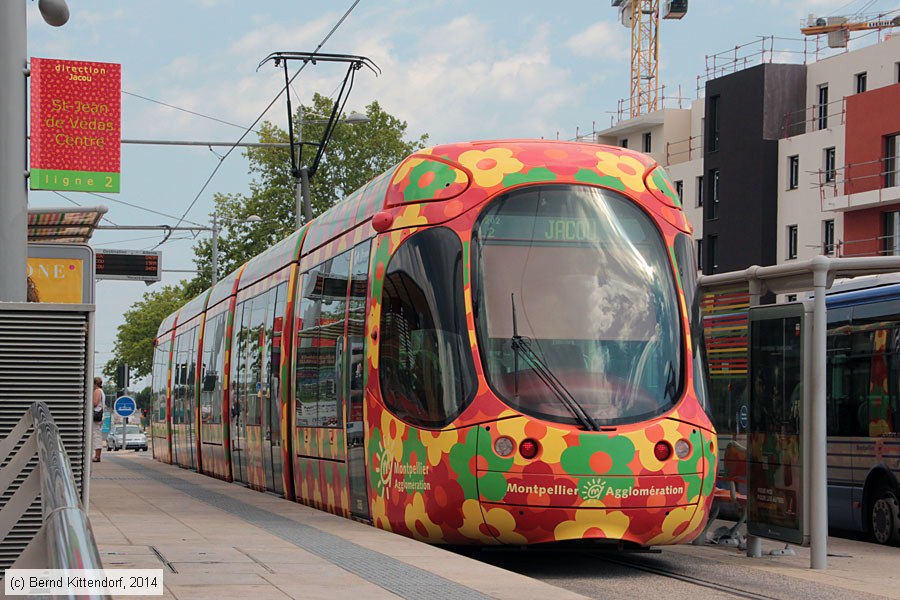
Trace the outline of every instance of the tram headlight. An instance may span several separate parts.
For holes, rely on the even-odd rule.
[[[691,446],[689,442],[684,439],[679,439],[675,444],[674,449],[676,456],[680,459],[684,459],[690,454],[691,450]]]
[[[503,436],[498,438],[494,442],[494,450],[497,455],[503,457],[508,457],[515,451],[515,443],[508,437]]]

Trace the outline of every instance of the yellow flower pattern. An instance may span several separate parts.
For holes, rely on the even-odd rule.
[[[505,175],[518,172],[523,168],[523,164],[512,155],[512,150],[505,148],[493,148],[487,151],[477,150],[472,150],[462,153],[459,157],[458,161],[472,172],[476,185],[486,188],[491,188],[500,184]]]
[[[645,166],[639,161],[633,157],[625,154],[617,154],[607,151],[599,151],[595,154],[598,159],[597,170],[603,174],[621,180],[630,191],[637,193],[642,193],[647,189],[644,183]]]

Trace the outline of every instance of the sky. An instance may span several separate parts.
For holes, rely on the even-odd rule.
[[[385,111],[406,122],[410,139],[427,133],[431,144],[480,139],[534,137],[566,140],[614,125],[620,101],[630,94],[630,30],[620,25],[618,12],[605,0],[422,0],[254,0],[67,0],[71,14],[68,24],[55,29],[42,21],[35,0],[27,0],[27,56],[122,64],[122,139],[236,142],[259,116],[285,129],[287,122],[282,70],[259,63],[272,52],[289,51],[320,52],[362,55],[372,60],[382,72],[359,71],[346,110],[362,112],[375,99]],[[659,77],[672,108],[682,96],[685,109],[696,98],[712,56],[759,58],[760,36],[775,36],[770,46],[780,61],[801,62],[804,43],[800,30],[809,15],[871,15],[900,8],[898,0],[692,0],[684,20],[660,20]],[[187,224],[209,226],[215,193],[249,193],[248,163],[241,152],[218,147],[122,144],[121,194],[101,196],[84,193],[29,192],[29,208],[107,205],[106,225],[174,225],[184,213]],[[97,281],[97,291],[96,372],[109,360],[123,312],[161,283]],[[291,86],[292,103],[308,101],[314,92],[336,96],[344,72],[336,66],[321,63],[304,69]],[[191,274],[194,238],[185,232],[159,247],[162,252],[163,284],[174,284]],[[161,232],[116,230],[96,232],[90,244],[97,249],[151,249],[162,240]],[[255,141],[252,131],[244,141]]]

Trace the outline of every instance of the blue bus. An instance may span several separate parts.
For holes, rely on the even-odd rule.
[[[828,312],[827,355],[827,423],[828,445],[829,522],[831,527],[870,532],[878,543],[900,545],[900,283],[830,294],[826,301]]]

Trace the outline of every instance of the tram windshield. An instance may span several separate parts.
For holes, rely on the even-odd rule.
[[[489,204],[476,225],[474,240],[474,299],[477,334],[486,377],[494,391],[511,407],[540,418],[583,426],[587,423],[609,425],[636,422],[672,407],[682,387],[682,342],[677,290],[664,242],[652,220],[632,202],[617,192],[585,186],[532,186],[508,193]],[[534,361],[525,360],[515,339],[525,339],[543,367],[536,369]],[[563,394],[538,373],[546,368],[563,387]],[[567,394],[578,406],[561,399]]]

